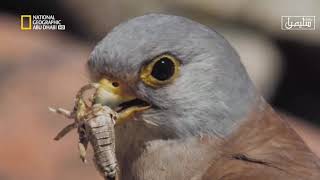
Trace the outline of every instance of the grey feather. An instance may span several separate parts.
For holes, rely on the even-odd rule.
[[[158,129],[166,132],[161,136],[180,137],[193,135],[210,134],[222,137],[230,133],[239,119],[245,117],[257,96],[254,88],[236,52],[224,38],[216,32],[203,25],[182,17],[159,14],[149,14],[144,16],[138,17],[121,24],[113,29],[97,46],[92,53],[88,64],[92,73],[101,74],[118,78],[129,84],[132,89],[141,97],[151,102],[160,108],[150,110],[144,113],[140,117],[159,125]],[[171,84],[158,89],[152,89],[141,82],[138,76],[141,66],[155,57],[165,52],[169,52],[178,58],[182,63],[180,76]]]
[[[205,160],[210,159],[208,151],[213,151],[195,143],[194,137],[203,135],[216,138],[224,138],[230,134],[250,112],[255,103],[260,97],[256,91],[245,69],[241,63],[238,55],[232,47],[221,35],[205,26],[191,20],[182,17],[159,14],[149,14],[132,19],[117,26],[96,46],[91,54],[88,64],[89,70],[93,77],[106,76],[117,79],[127,84],[132,91],[140,98],[150,102],[155,107],[133,117],[137,121],[129,121],[125,125],[116,127],[116,153],[124,179],[190,179],[197,170],[197,180],[205,168]],[[143,65],[163,53],[169,53],[181,61],[180,74],[173,82],[157,89],[148,86],[140,80],[139,73]],[[179,167],[175,167],[176,162],[181,160],[187,162],[192,161],[192,163],[186,163]],[[171,168],[165,171],[161,170],[170,164]]]

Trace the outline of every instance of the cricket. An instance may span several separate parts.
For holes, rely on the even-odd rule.
[[[77,92],[74,106],[73,111],[69,111],[65,109],[61,108],[53,108],[49,107],[49,110],[53,112],[64,116],[69,119],[73,119],[75,121],[68,125],[60,131],[54,139],[58,141],[62,138],[73,129],[77,129],[79,140],[78,147],[80,155],[80,158],[85,164],[86,160],[86,153],[89,142],[92,147],[94,155],[93,160],[96,167],[105,180],[119,180],[119,169],[115,153],[115,134],[114,129],[115,121],[117,120],[118,114],[110,108],[94,101],[95,97],[98,95],[98,91],[100,85],[96,83],[91,83],[85,85]],[[94,94],[88,99],[90,100],[85,100],[84,93],[93,89],[95,90]]]

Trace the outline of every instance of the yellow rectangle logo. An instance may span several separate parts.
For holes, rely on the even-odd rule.
[[[32,28],[32,20],[31,15],[21,15],[21,30],[31,30]],[[28,22],[27,26],[24,25],[25,21],[26,19]]]

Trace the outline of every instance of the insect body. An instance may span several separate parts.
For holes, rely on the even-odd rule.
[[[94,104],[94,101],[90,106],[84,101],[83,94],[86,90],[92,89],[92,88],[96,89],[100,88],[98,84],[92,83],[82,87],[77,94],[74,108],[72,112],[61,108],[55,109],[49,107],[49,110],[59,114],[61,114],[70,119],[76,120],[71,124],[62,129],[55,138],[56,141],[60,139],[73,129],[77,128],[79,136],[79,142],[78,146],[81,160],[86,163],[86,159],[85,159],[87,147],[89,143],[91,144],[94,152],[94,160],[96,167],[98,170],[106,180],[113,179],[117,179],[118,173],[117,175],[118,169],[117,161],[115,155],[115,140],[114,125],[117,118],[117,113],[108,107],[100,104]],[[95,94],[96,96],[97,90]]]
[[[117,161],[115,155],[115,141],[114,124],[115,114],[111,113],[111,109],[106,106],[102,106],[99,104],[93,106],[93,109],[97,108],[97,111],[95,111],[95,118],[86,122],[84,126],[87,138],[90,142],[93,148],[94,152],[94,161],[99,172],[105,177],[114,178],[116,174],[118,166],[117,165]]]

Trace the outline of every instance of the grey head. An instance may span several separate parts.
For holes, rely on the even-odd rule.
[[[183,17],[160,14],[150,14],[134,18],[117,26],[94,48],[88,63],[89,70],[93,77],[104,76],[115,78],[126,83],[136,96],[143,99],[152,104],[152,108],[134,116],[134,120],[128,128],[132,128],[136,131],[134,136],[138,136],[141,130],[148,134],[157,134],[152,138],[178,138],[206,134],[223,137],[231,132],[233,127],[248,114],[255,102],[257,96],[255,89],[242,64],[238,55],[228,42],[218,33],[203,25]],[[179,75],[173,82],[158,88],[153,88],[142,82],[139,75],[142,67],[156,57],[164,53],[168,53],[179,59],[181,63]],[[142,126],[143,119],[153,122],[159,126]],[[140,130],[138,126],[144,127]]]

